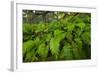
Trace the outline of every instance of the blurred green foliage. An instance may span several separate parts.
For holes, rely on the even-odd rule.
[[[38,20],[34,22],[35,21],[27,21],[27,22],[24,20],[28,20],[32,18],[32,16],[30,16],[33,15],[37,16],[34,13],[32,14],[32,10],[30,13],[31,15],[27,15],[28,16],[27,19],[23,18],[23,20],[26,22],[23,22],[23,62],[30,62],[47,61],[51,61],[68,60],[77,60],[90,59],[91,57],[91,14],[89,13],[83,13],[65,12],[48,12],[49,15],[45,16],[49,18],[46,18],[46,20],[41,22],[42,16],[41,18],[39,14]],[[39,11],[36,12],[39,13]],[[36,20],[35,17],[34,19]],[[43,11],[42,12],[43,14]],[[53,20],[50,20],[51,19]]]

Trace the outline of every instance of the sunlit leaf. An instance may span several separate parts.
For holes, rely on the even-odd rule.
[[[32,40],[28,40],[28,41],[23,43],[23,54],[24,54],[28,51],[33,48],[34,44],[34,41]]]

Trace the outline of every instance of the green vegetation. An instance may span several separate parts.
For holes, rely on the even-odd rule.
[[[27,10],[23,10],[24,14],[23,15],[23,62],[31,62],[48,61],[53,61],[70,60],[76,60],[91,59],[91,14],[89,13],[82,13],[66,12],[62,12],[38,11]]]

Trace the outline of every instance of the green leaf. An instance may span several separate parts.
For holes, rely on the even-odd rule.
[[[58,35],[63,33],[64,31],[58,29],[54,31],[54,36],[58,36]]]
[[[68,42],[72,42],[72,40],[73,36],[71,32],[66,32],[66,37]]]
[[[79,53],[79,49],[77,47],[79,46],[74,42],[72,42],[72,50],[74,58],[75,59],[80,59],[80,57],[81,57]]]
[[[58,41],[59,42],[65,38],[66,34],[66,32],[65,32],[63,33],[62,33],[58,35],[55,37]]]
[[[50,33],[45,35],[47,36],[43,38],[46,38],[47,43],[49,40],[50,42],[51,37],[52,39],[52,34]]]
[[[28,62],[27,61],[29,62],[37,60],[36,56],[34,55],[36,54],[35,51],[36,50],[32,50],[28,52],[27,53],[24,61]]]
[[[39,37],[35,37],[37,38],[34,38],[34,45],[38,46],[41,42],[40,38]]]
[[[68,32],[73,31],[73,30],[75,26],[74,24],[68,24],[67,29],[68,27]]]
[[[83,49],[82,48],[82,41],[78,38],[76,38],[74,43],[73,41],[72,43],[73,49],[72,49],[74,56],[75,59],[82,59],[86,58],[86,55]]]
[[[60,50],[59,49],[59,40],[55,38],[51,38],[50,43],[50,48],[52,55],[58,55]]]
[[[90,32],[91,31],[91,27],[90,24],[86,24],[88,25],[84,28],[84,31]]]
[[[32,36],[26,35],[23,36],[23,41],[27,41],[32,39]]]
[[[67,43],[67,45],[66,43],[61,51],[60,58],[62,58],[68,60],[72,60],[73,58],[72,50],[71,45]]]
[[[50,49],[53,56],[54,54],[56,58],[58,58],[59,52],[60,51],[59,48],[60,44],[59,44],[61,40],[65,38],[66,33],[62,33],[57,36],[53,38],[51,38],[50,43]]]
[[[82,30],[78,29],[76,31],[76,37],[78,37],[82,34]]]
[[[74,39],[77,45],[77,48],[81,49],[82,47],[82,42],[80,38],[76,38]]]
[[[43,58],[46,58],[47,57],[49,48],[47,47],[46,46],[43,42],[42,44],[40,44],[37,50],[37,52],[39,55],[40,56]]]
[[[23,33],[28,33],[32,32],[32,26],[29,24],[23,24]]]
[[[38,33],[39,32],[43,32],[45,30],[45,26],[42,22],[41,24],[37,24],[35,32]]]
[[[23,43],[23,54],[24,54],[29,51],[30,51],[30,48],[31,50],[34,46],[34,41],[32,40],[28,40],[28,41]]]
[[[91,36],[90,32],[84,32],[82,35],[82,39],[84,42],[85,43],[89,45],[91,44]]]
[[[75,24],[83,22],[78,16],[74,16],[73,18],[73,15],[71,19],[68,20],[72,23]]]
[[[82,29],[86,26],[85,25],[84,23],[79,23],[75,24],[75,25]]]

